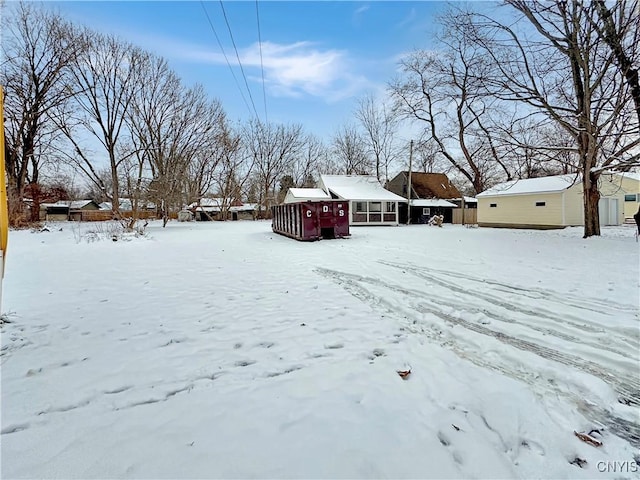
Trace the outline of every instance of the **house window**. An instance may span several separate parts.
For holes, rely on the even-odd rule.
[[[535,203],[536,207],[546,206],[546,202],[537,202]]]
[[[490,208],[496,208],[497,206],[497,204],[496,203],[492,203],[488,206],[490,206]]]
[[[386,202],[385,207],[385,212],[390,213],[395,213],[396,209],[395,202]]]
[[[367,211],[367,203],[365,202],[355,202],[355,209],[356,213],[366,213]]]
[[[423,210],[423,215],[426,216],[430,216],[430,208],[428,207],[424,207]]]
[[[381,208],[382,208],[381,202],[370,202],[369,205],[369,211],[372,212],[381,212]]]
[[[637,201],[637,195],[635,194],[627,194],[626,196],[625,194],[624,201],[627,202],[633,202]]]

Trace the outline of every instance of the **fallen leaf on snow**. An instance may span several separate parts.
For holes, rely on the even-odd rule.
[[[600,447],[603,443],[590,435],[585,433],[581,433],[574,431],[574,433],[579,439],[596,447]]]

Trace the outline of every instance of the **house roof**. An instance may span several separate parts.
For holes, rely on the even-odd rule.
[[[195,211],[214,212],[221,212],[224,204],[223,199],[217,198],[210,198],[206,199],[201,199],[199,207],[198,202],[194,202],[185,208]],[[228,211],[232,212],[253,211],[258,209],[257,204],[251,203],[245,203],[233,202],[228,207]]]
[[[442,173],[411,172],[411,181],[413,190],[419,198],[429,198],[452,199],[461,198],[461,193],[450,181],[446,175]],[[408,176],[408,172],[403,172],[404,176]]]
[[[411,199],[411,206],[422,207],[449,207],[458,208],[457,205],[442,199]]]
[[[63,201],[62,200],[54,203],[43,203],[39,205],[46,208],[51,207],[60,207],[72,209],[80,209],[86,206],[91,203],[96,203],[91,200],[85,200]]]
[[[638,181],[640,181],[640,172],[613,172],[613,173],[622,177],[627,178]]]
[[[477,197],[503,196],[561,192],[580,182],[580,177],[576,174],[561,175],[517,180],[501,183],[481,193],[477,194]]]
[[[119,198],[119,206],[120,210],[132,210],[132,200],[128,198]],[[155,209],[156,205],[152,202],[150,202],[143,200],[138,200],[138,209]],[[100,210],[112,210],[112,202],[103,202],[99,204]]]
[[[383,188],[375,176],[355,175],[321,175],[321,181],[327,190],[343,199],[350,200],[381,201],[391,201],[406,202],[406,199]]]
[[[323,199],[331,199],[330,195],[323,190],[319,188],[289,188],[288,193],[295,198],[300,198]]]

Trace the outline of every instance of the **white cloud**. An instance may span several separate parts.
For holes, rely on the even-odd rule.
[[[370,6],[368,5],[363,5],[355,10],[354,15],[356,15],[356,16],[361,14],[368,10],[369,10]]]
[[[413,6],[410,11],[400,22],[395,25],[395,27],[399,29],[407,26],[413,22],[416,18],[417,16],[417,12],[416,10]]]
[[[306,95],[322,98],[330,103],[357,94],[372,84],[365,77],[352,71],[353,62],[345,51],[334,49],[323,49],[310,42],[298,42],[290,44],[280,44],[269,42],[262,42],[262,63],[260,55],[260,45],[255,43],[244,49],[239,49],[239,56],[248,79],[262,83],[261,63],[263,65],[265,85],[269,93],[274,96],[299,97]],[[179,46],[172,42],[162,49],[166,55],[196,62],[226,65],[224,54],[199,47]],[[237,76],[239,69],[233,50],[225,52]]]

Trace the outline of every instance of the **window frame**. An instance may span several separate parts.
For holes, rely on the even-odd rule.
[[[369,213],[382,213],[382,202],[378,201],[370,201],[372,202],[368,202]],[[377,206],[377,210],[373,208],[375,207],[373,206]]]
[[[355,204],[354,209],[354,213],[362,213],[367,214],[368,212],[368,202],[364,201],[356,201]],[[363,205],[364,205],[364,210],[358,208]]]

